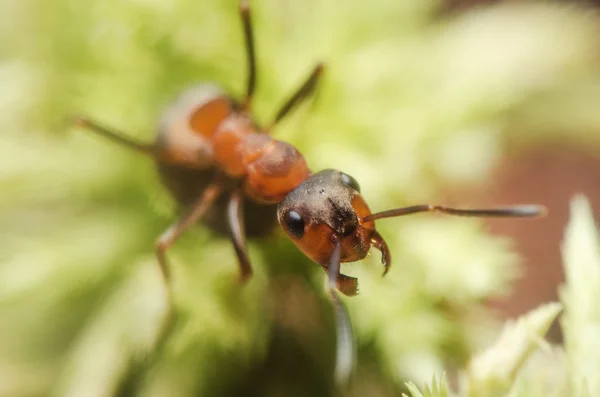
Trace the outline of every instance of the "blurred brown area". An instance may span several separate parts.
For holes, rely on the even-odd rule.
[[[512,318],[524,313],[546,302],[558,300],[558,288],[564,282],[564,278],[560,248],[562,242],[564,230],[569,218],[569,201],[575,194],[585,193],[593,207],[598,208],[597,204],[600,200],[600,155],[589,152],[575,146],[569,147],[558,146],[538,147],[504,158],[486,186],[474,191],[453,191],[448,195],[454,204],[467,203],[479,206],[496,206],[514,203],[533,203],[546,205],[550,211],[546,218],[532,222],[508,222],[501,220],[485,220],[492,234],[510,237],[514,242],[516,250],[523,259],[522,275],[513,286],[513,291],[506,299],[490,302],[491,306],[496,309],[503,318]],[[474,7],[515,0],[445,0],[441,8],[442,13],[459,12]],[[551,340],[558,342],[562,340],[559,324],[554,324],[548,335]],[[583,5],[600,7],[600,0],[580,0],[572,2]]]
[[[445,0],[442,4],[441,8],[442,12],[452,12],[461,11],[472,7],[511,1],[516,2],[521,0]],[[571,3],[577,3],[585,5],[591,5],[600,6],[600,0],[576,0]]]
[[[560,248],[569,215],[569,201],[576,194],[585,192],[594,208],[600,200],[600,156],[575,147],[562,146],[544,147],[536,147],[503,159],[490,180],[489,187],[470,192],[461,192],[457,196],[452,193],[453,201],[467,203],[480,206],[497,206],[515,203],[539,203],[548,207],[550,213],[547,217],[533,221],[509,222],[502,220],[485,220],[491,233],[510,237],[514,242],[515,250],[521,255],[523,262],[522,276],[513,285],[513,291],[506,299],[490,303],[505,318],[515,317],[545,302],[558,300],[558,288],[564,281]],[[556,325],[548,336],[555,341],[561,341],[560,329]]]
[[[445,0],[442,6],[442,10],[446,12],[461,10],[466,9],[470,7],[476,6],[493,3],[498,3],[503,0]]]

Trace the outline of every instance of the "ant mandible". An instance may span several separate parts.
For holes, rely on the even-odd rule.
[[[339,299],[336,289],[349,296],[357,294],[357,279],[340,273],[340,263],[364,259],[372,246],[381,251],[385,275],[391,265],[391,256],[385,241],[375,228],[375,220],[423,212],[439,212],[453,215],[479,217],[536,217],[545,213],[544,207],[532,205],[493,209],[458,209],[434,205],[420,205],[372,213],[360,193],[359,185],[355,179],[340,171],[329,169],[312,174],[300,152],[293,145],[271,138],[269,131],[314,91],[323,69],[323,64],[317,64],[306,80],[289,98],[279,110],[268,128],[261,129],[251,116],[251,106],[256,83],[256,67],[253,34],[248,0],[240,0],[239,9],[243,26],[248,67],[248,78],[245,99],[236,101],[215,85],[203,84],[184,91],[162,116],[155,142],[149,144],[138,142],[85,117],[76,117],[76,124],[153,158],[163,181],[184,211],[180,219],[167,229],[156,241],[156,255],[167,290],[170,312],[172,308],[171,275],[165,253],[185,230],[205,216],[217,212],[227,219],[229,232],[239,264],[242,282],[252,275],[251,262],[247,254],[244,218],[254,213],[272,213],[274,203],[278,221],[289,237],[304,254],[324,268],[328,276],[328,290],[335,308],[337,329],[336,378],[342,382],[348,377],[353,363],[352,328],[346,311]],[[219,231],[223,227],[209,221],[208,226]],[[244,202],[250,211],[244,215]]]

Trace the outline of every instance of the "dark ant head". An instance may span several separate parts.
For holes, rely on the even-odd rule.
[[[341,244],[341,261],[346,262],[356,261],[364,258],[368,253],[375,230],[374,222],[363,222],[363,218],[371,213],[360,193],[359,185],[354,178],[337,170],[327,169],[313,175],[302,183],[279,203],[277,214],[279,223],[294,242],[307,256],[319,264],[327,265],[335,246],[335,242],[339,240]]]

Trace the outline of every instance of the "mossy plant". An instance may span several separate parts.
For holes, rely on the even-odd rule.
[[[333,392],[333,320],[320,269],[303,256],[279,232],[249,244],[256,274],[243,290],[234,283],[238,269],[229,242],[199,227],[189,233],[171,250],[178,321],[169,340],[156,351],[156,328],[164,311],[164,293],[153,253],[153,241],[175,218],[175,206],[160,185],[151,162],[69,125],[73,114],[83,112],[140,140],[152,140],[159,114],[181,89],[198,81],[213,81],[238,97],[243,90],[246,66],[236,0],[103,0],[5,0],[0,3],[0,187],[0,395],[20,396],[63,395],[229,395],[237,393],[268,395],[322,395]],[[319,60],[328,66],[315,98],[273,132],[298,147],[314,170],[335,167],[356,177],[372,210],[440,200],[442,185],[481,185],[505,153],[559,138],[594,147],[600,122],[596,108],[600,49],[600,19],[587,9],[546,2],[510,2],[443,17],[439,0],[393,0],[347,2],[252,0],[259,74],[255,111],[258,122],[266,123],[286,96]],[[506,294],[520,262],[508,240],[487,234],[479,221],[423,216],[379,222],[378,228],[390,244],[395,263],[383,280],[377,257],[346,267],[343,272],[360,278],[360,296],[345,300],[356,330],[359,361],[352,390],[380,391],[382,395],[400,395],[408,379],[421,386],[448,363],[465,366],[472,355],[471,325],[461,314],[474,311],[484,312],[481,301]],[[565,297],[567,348],[578,349],[580,317]],[[430,393],[446,391],[440,379]],[[578,357],[569,370],[580,375]]]

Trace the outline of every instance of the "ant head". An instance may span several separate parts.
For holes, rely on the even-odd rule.
[[[368,253],[375,230],[374,222],[362,222],[363,218],[371,213],[360,193],[360,187],[354,178],[337,170],[329,169],[317,173],[311,176],[285,197],[278,206],[277,213],[279,223],[294,242],[309,258],[322,265],[327,265],[335,246],[336,241],[341,242],[341,261],[346,262],[356,261],[364,258]]]

